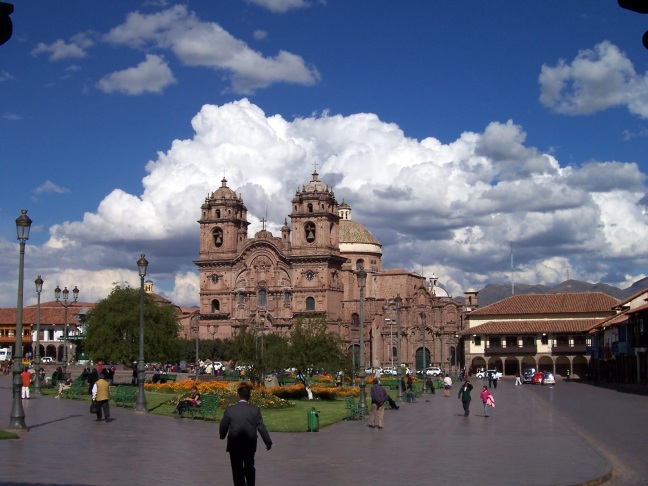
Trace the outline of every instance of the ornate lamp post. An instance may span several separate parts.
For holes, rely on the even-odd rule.
[[[145,373],[144,350],[144,279],[147,272],[148,262],[143,253],[141,256],[137,263],[139,273],[141,282],[140,289],[140,304],[139,327],[139,349],[138,372],[138,393],[136,402],[135,411],[143,412],[147,412],[147,403],[144,391]]]
[[[41,301],[41,294],[44,281],[39,274],[35,282],[37,297],[37,324],[36,331],[35,354],[35,369],[36,367],[34,393],[41,394],[40,371],[41,364],[40,355],[40,331],[41,309],[40,305]]]
[[[357,273],[357,278],[359,289],[359,302],[360,336],[359,338],[360,342],[360,355],[359,360],[360,372],[359,376],[360,380],[360,388],[359,407],[362,414],[365,414],[367,410],[365,392],[366,384],[365,380],[366,376],[364,354],[364,291],[366,284],[367,273],[361,268]]]
[[[401,364],[401,313],[402,299],[398,294],[394,301],[396,305],[397,315],[397,366],[398,364],[397,373],[397,383],[398,387],[397,396],[397,401],[401,402],[405,400],[402,393],[402,382],[403,378],[402,374],[403,372]]]
[[[25,244],[28,239],[32,221],[27,215],[27,210],[21,210],[21,214],[16,220],[17,239],[20,243],[19,272],[16,319],[15,348],[12,383],[13,387],[13,402],[8,429],[26,429],[25,418],[21,395],[22,380],[20,376],[22,369],[22,334],[23,294],[24,266]]]
[[[58,284],[55,290],[55,298],[57,302],[63,306],[65,310],[64,315],[64,358],[63,367],[64,379],[67,379],[67,367],[69,359],[68,354],[68,308],[78,301],[79,290],[76,285],[72,291],[73,295],[73,301],[68,303],[69,291],[66,286],[62,292]],[[63,302],[60,301],[61,293],[63,297]]]

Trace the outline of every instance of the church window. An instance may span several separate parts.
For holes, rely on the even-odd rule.
[[[315,309],[315,300],[313,297],[310,297],[306,298],[306,310],[309,311],[314,311]]]
[[[313,243],[315,240],[315,235],[316,229],[315,224],[311,222],[307,222],[304,227],[306,240],[309,243]]]
[[[217,209],[216,212],[216,218],[221,218],[221,213],[220,209]]]
[[[259,307],[263,307],[267,306],[267,295],[266,290],[260,290],[258,293],[258,305]]]
[[[222,246],[223,242],[223,232],[221,228],[215,228],[213,231],[213,236],[214,246],[218,248]]]
[[[313,205],[310,203],[307,204],[307,209],[308,213],[312,213],[313,211]]]
[[[283,293],[283,300],[285,303],[289,303],[290,301],[290,292],[287,292],[287,291]]]
[[[211,301],[211,311],[212,313],[216,313],[220,311],[220,304],[219,300],[215,299]]]
[[[358,259],[356,263],[356,269],[359,270],[364,269],[364,260],[362,259]]]
[[[239,292],[241,293],[238,293],[238,302],[239,304],[243,304],[245,301],[245,296],[243,292]]]
[[[353,313],[351,317],[352,325],[353,328],[357,328],[359,325],[360,319],[359,321],[359,316],[357,313]]]

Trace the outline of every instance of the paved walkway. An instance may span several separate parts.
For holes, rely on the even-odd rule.
[[[458,483],[488,485],[553,485],[594,484],[609,476],[612,466],[572,428],[572,424],[544,400],[538,400],[537,393],[550,393],[551,387],[516,386],[505,380],[493,391],[497,402],[490,418],[485,418],[478,397],[482,382],[474,381],[472,415],[464,419],[456,384],[451,398],[444,398],[442,391],[411,404],[403,403],[399,411],[387,411],[384,430],[368,429],[365,422],[342,422],[313,433],[271,433],[275,445],[270,452],[261,447],[257,454],[257,481],[260,486],[365,484],[378,485]],[[111,408],[113,422],[95,422],[86,403],[49,397],[36,397],[23,401],[29,431],[20,431],[21,440],[0,441],[0,484],[81,485],[186,485],[231,484],[231,474],[224,442],[218,439],[217,424],[144,414],[121,408]],[[0,421],[8,425],[12,402],[9,377],[0,379]],[[559,382],[554,391],[558,393],[563,384]]]

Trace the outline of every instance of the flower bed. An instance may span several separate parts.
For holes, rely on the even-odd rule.
[[[222,403],[229,405],[237,402],[236,393],[241,382],[219,382],[215,381],[207,382],[187,380],[180,382],[169,382],[162,384],[145,384],[145,389],[154,392],[189,395],[191,388],[195,385],[201,394],[212,394],[221,396]],[[264,408],[282,408],[289,405],[280,402],[275,402],[273,396],[279,400],[299,400],[307,397],[307,393],[303,384],[294,384],[296,385],[253,389],[251,403]],[[341,399],[348,396],[358,396],[360,390],[356,387],[335,387],[316,385],[311,388],[314,397],[324,400],[330,400]]]

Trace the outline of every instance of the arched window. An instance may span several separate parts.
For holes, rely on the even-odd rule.
[[[356,268],[357,270],[364,269],[364,260],[362,259],[358,259],[356,262]]]
[[[307,222],[304,227],[306,240],[309,244],[315,241],[316,235],[315,237],[316,229],[315,224],[311,222]]]
[[[310,297],[306,298],[306,310],[309,311],[314,311],[315,309],[315,300],[313,297]]]
[[[267,295],[266,290],[260,290],[258,293],[258,306],[261,307],[266,307],[267,305]]]
[[[221,218],[221,211],[220,209],[216,209],[216,218]]]
[[[223,233],[222,229],[216,227],[213,231],[213,239],[215,247],[221,247],[223,243]]]
[[[245,296],[243,292],[239,292],[238,295],[238,303],[240,304],[244,304],[245,300]]]
[[[307,204],[307,209],[308,213],[312,213],[313,211],[313,205],[310,203]]]
[[[360,322],[359,317],[360,316],[356,313],[353,313],[351,317],[352,324],[352,328],[358,328]]]
[[[290,292],[286,291],[283,295],[283,299],[284,303],[289,303],[290,301]]]
[[[220,304],[219,300],[215,299],[211,301],[211,311],[212,313],[216,313],[220,311]]]

